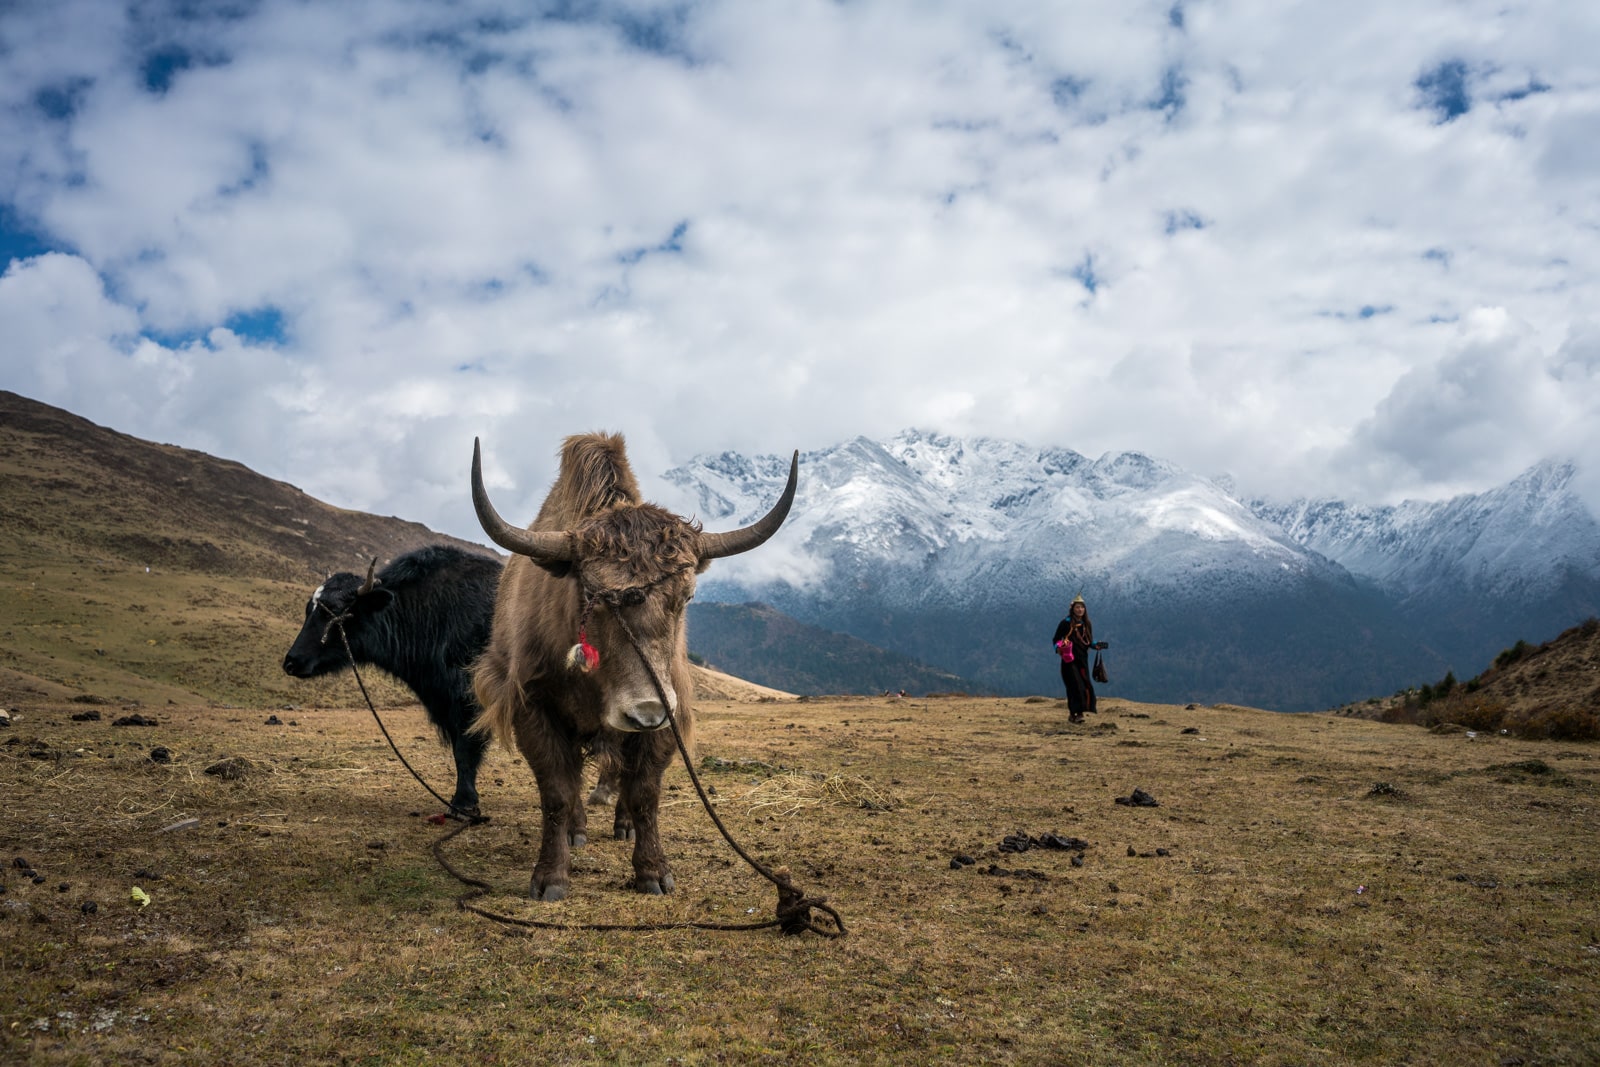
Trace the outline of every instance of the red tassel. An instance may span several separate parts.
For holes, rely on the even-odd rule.
[[[581,671],[586,673],[591,672],[598,666],[599,658],[599,651],[587,641],[586,632],[580,630],[580,639],[579,643],[571,647],[566,657],[567,668]]]

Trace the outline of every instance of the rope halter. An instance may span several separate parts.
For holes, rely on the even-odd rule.
[[[689,564],[668,571],[643,584],[610,589],[595,588],[590,582],[584,569],[579,565],[574,568],[580,584],[582,603],[578,625],[578,642],[570,647],[565,657],[566,668],[589,674],[598,668],[601,652],[589,641],[587,632],[596,603],[604,603],[620,621],[620,608],[642,605],[655,588],[693,569],[693,565]]]

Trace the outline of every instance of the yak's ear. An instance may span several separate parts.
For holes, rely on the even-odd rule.
[[[365,613],[376,614],[386,609],[392,601],[394,596],[391,590],[380,585],[375,585],[372,589],[357,594],[356,603]]]

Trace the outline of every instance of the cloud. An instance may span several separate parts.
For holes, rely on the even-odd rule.
[[[1600,515],[1600,320],[1588,319],[1574,323],[1552,362],[1551,370],[1564,402],[1563,420],[1554,427],[1550,447],[1553,454],[1573,458],[1577,471],[1574,488],[1584,499],[1593,514]]]
[[[701,451],[787,452],[919,426],[1101,451],[1135,448],[1236,477],[1243,489],[1380,498],[1476,485],[1501,468],[1450,420],[1481,426],[1517,367],[1544,367],[1595,306],[1600,205],[1588,180],[1600,95],[1591,64],[1600,16],[1547,0],[1511,12],[1474,1],[1351,11],[1300,4],[1265,12],[1222,3],[1036,6],[792,3],[778,13],[744,4],[615,2],[511,8],[497,1],[139,5],[64,0],[0,14],[0,253],[8,257],[0,383],[131,432],[219,452],[330,499],[476,535],[463,477],[473,435],[494,458],[507,514],[531,515],[551,478],[560,437],[594,427],[625,431],[644,480]],[[1504,307],[1512,339],[1474,340],[1476,308]],[[1565,413],[1583,408],[1600,386],[1586,374],[1563,381]],[[1509,415],[1531,426],[1553,410],[1543,388]]]
[[[1362,469],[1400,493],[1428,486],[1467,486],[1504,481],[1545,458],[1583,459],[1600,453],[1600,327],[1583,321],[1557,345],[1551,346],[1501,308],[1475,310],[1462,322],[1455,345],[1439,361],[1407,370],[1368,419],[1359,424],[1338,461]]]
[[[101,277],[82,258],[53,253],[13,263],[0,279],[0,320],[12,327],[6,342],[8,350],[29,353],[29,359],[8,367],[7,386],[27,395],[61,404],[114,427],[143,426],[148,434],[233,458],[252,456],[270,473],[284,476],[280,463],[268,462],[286,428],[279,415],[286,397],[302,394],[311,375],[297,375],[276,348],[248,344],[231,331],[220,327],[173,347],[142,336],[138,313],[108,296]],[[252,404],[238,404],[239,396],[252,396]]]
[[[7,324],[6,350],[28,355],[7,366],[7,382],[32,395],[69,395],[95,388],[107,373],[119,371],[127,360],[123,350],[139,332],[138,314],[107,299],[101,280],[89,264],[77,257],[51,253],[12,262],[0,280],[0,321]]]

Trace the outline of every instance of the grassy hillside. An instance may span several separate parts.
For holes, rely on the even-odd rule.
[[[444,542],[479,551],[489,550],[433,532],[416,523],[330,507],[285,483],[266,478],[241,465],[190,450],[147,442],[99,426],[64,411],[0,390],[0,527],[8,533],[5,550],[16,558],[38,555],[75,556],[170,571],[185,571],[298,583],[317,579],[329,569],[355,569],[373,556],[388,558],[424,544]]]
[[[1464,680],[1448,675],[1439,681],[1409,688],[1385,699],[1376,698],[1341,709],[1346,714],[1441,728],[1456,728],[1493,732],[1504,731],[1526,737],[1562,740],[1600,740],[1600,619],[1592,618],[1537,646],[1521,641],[1502,651],[1481,674]]]
[[[384,561],[423,544],[445,542],[487,552],[411,522],[334,508],[232,462],[119,434],[54,408],[0,390],[0,700],[91,698],[147,705],[200,702],[271,706],[325,699],[345,682],[302,682],[283,675],[278,663],[300,625],[305,597],[327,571],[361,569],[372,556]],[[408,699],[403,690],[379,683],[380,696],[389,701]]]

